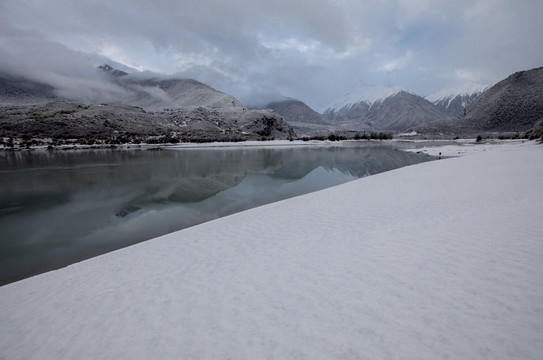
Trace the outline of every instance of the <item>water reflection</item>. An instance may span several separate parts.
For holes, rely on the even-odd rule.
[[[345,145],[289,148],[237,148],[142,151],[27,152],[5,152],[0,154],[0,229],[2,236],[0,243],[0,284],[65,265],[99,254],[219,217],[256,206],[340,184],[360,177],[427,160],[424,156],[397,151],[390,146],[366,145]]]

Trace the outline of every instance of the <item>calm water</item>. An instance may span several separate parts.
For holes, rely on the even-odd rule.
[[[333,186],[365,176],[396,168],[429,160],[429,157],[395,150],[393,145],[347,143],[336,146],[307,146],[283,148],[226,148],[149,151],[142,150],[126,151],[117,150],[33,152],[0,152],[0,285],[45,271],[61,267],[80,260],[249,208]]]

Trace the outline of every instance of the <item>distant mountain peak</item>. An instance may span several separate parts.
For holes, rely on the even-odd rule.
[[[103,64],[97,67],[105,72],[110,74],[114,76],[123,76],[128,75],[128,73],[114,68],[107,64]]]
[[[283,100],[279,100],[273,101],[263,107],[268,108],[273,110],[283,117],[288,123],[300,123],[323,124],[327,124],[323,116],[315,111],[302,101],[297,99],[287,97],[283,97]]]
[[[456,116],[462,113],[465,107],[479,95],[490,87],[487,85],[474,82],[458,82],[456,83],[450,84],[439,90],[435,93],[428,96],[425,99],[432,103],[445,113],[451,116]]]
[[[404,88],[397,86],[390,87],[390,86],[368,84],[361,82],[353,88],[341,98],[327,107],[327,112],[332,111],[337,111],[350,106],[363,102],[371,106],[376,103],[382,102],[388,98],[402,92],[411,93]]]
[[[103,64],[99,66],[98,67],[98,68],[104,71],[108,72],[112,70],[113,70],[113,66],[112,68],[111,66],[107,64]]]
[[[456,82],[458,83],[453,83],[446,86],[434,93],[425,97],[430,102],[434,103],[443,99],[451,99],[459,95],[462,96],[471,96],[475,94],[479,94],[491,86],[475,82]]]

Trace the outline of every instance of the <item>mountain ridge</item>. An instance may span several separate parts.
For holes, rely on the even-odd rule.
[[[392,87],[381,85],[367,84],[362,82],[353,88],[338,100],[328,105],[323,113],[325,114],[342,111],[342,110],[351,108],[361,103],[367,104],[369,108],[376,103],[381,102],[390,97],[402,91],[411,93],[403,87],[396,86]]]
[[[372,130],[401,132],[419,124],[437,120],[444,120],[450,118],[447,114],[441,111],[433,104],[421,97],[400,87],[366,86],[360,92],[358,87],[336,102],[323,113],[328,122],[339,125],[355,126],[363,130]]]
[[[310,107],[302,101],[290,98],[286,98],[283,100],[279,100],[273,101],[264,106],[265,109],[272,109],[284,118],[287,122],[292,123],[317,124],[325,125],[329,124],[325,120],[323,116]]]

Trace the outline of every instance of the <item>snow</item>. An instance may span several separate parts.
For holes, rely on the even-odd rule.
[[[469,155],[481,152],[496,150],[504,147],[504,141],[488,141],[478,142],[474,139],[470,140],[466,140],[462,139],[457,142],[458,143],[453,145],[431,146],[425,146],[418,148],[407,149],[404,151],[422,153],[434,156],[451,157],[455,157],[465,155]],[[506,140],[508,150],[512,150],[523,149],[527,141],[523,140]]]
[[[356,180],[346,184],[261,207],[205,223],[0,288],[0,359],[227,359],[540,359],[543,352],[543,193],[539,191],[543,170],[543,145],[513,142],[497,146],[466,146],[463,156],[419,164]]]
[[[417,135],[417,132],[413,130],[409,132],[407,132],[401,133],[396,136],[401,137],[413,136]]]
[[[172,149],[179,148],[209,148],[226,147],[230,148],[249,147],[287,147],[312,146],[333,145],[335,142],[312,140],[308,141],[298,140],[273,140],[269,141],[247,140],[249,141],[227,142],[219,142],[197,143],[180,143],[173,145],[168,145],[163,147]]]
[[[401,91],[408,92],[407,90],[401,87],[391,87],[380,85],[369,85],[364,83],[360,83],[337,101],[327,106],[327,112],[338,111],[344,108],[363,102],[367,103],[370,107],[377,102],[381,102],[390,97],[395,95]]]
[[[461,82],[457,83],[450,84],[439,90],[433,94],[426,96],[425,99],[433,103],[439,102],[439,101],[447,99],[449,100],[449,104],[456,96],[470,96],[474,94],[479,94],[486,90],[490,86],[482,84],[473,82]]]

